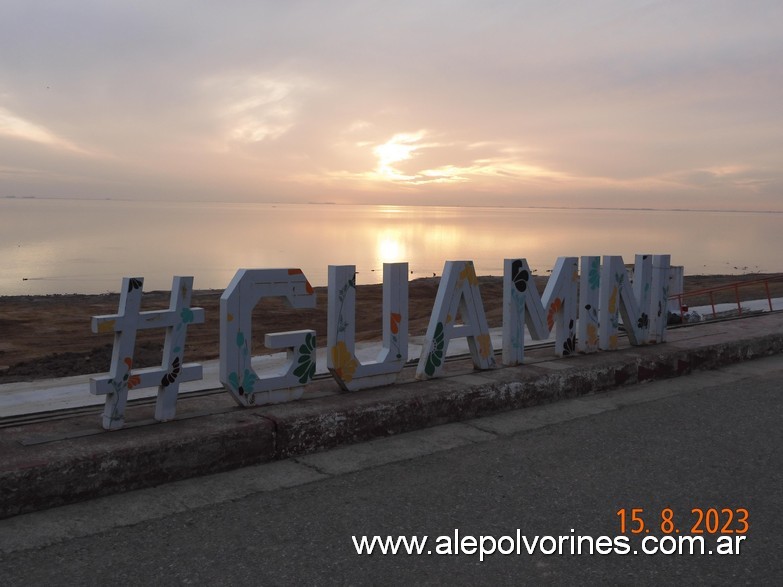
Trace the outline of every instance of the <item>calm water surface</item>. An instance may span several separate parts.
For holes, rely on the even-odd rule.
[[[408,261],[412,278],[440,275],[446,260],[472,259],[479,274],[501,275],[504,257],[526,257],[532,268],[545,275],[559,256],[619,254],[632,263],[634,253],[671,253],[673,264],[684,265],[687,274],[783,271],[782,213],[436,207],[150,202],[76,200],[0,199],[0,295],[63,293],[99,293],[119,290],[122,276],[144,276],[146,290],[170,288],[172,275],[194,275],[196,289],[225,288],[238,268],[300,267],[314,285],[326,285],[328,264],[356,264],[359,283],[380,283],[383,262]]]

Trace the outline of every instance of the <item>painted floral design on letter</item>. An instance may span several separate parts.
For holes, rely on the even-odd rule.
[[[183,324],[188,324],[193,323],[194,319],[194,313],[191,308],[183,308],[180,313],[180,317]]]
[[[566,338],[563,344],[563,348],[562,352],[563,356],[573,355],[575,351],[576,347],[576,335],[573,331],[574,327],[574,320],[569,320],[569,330],[572,334]]]
[[[587,338],[587,342],[589,346],[594,347],[598,345],[598,329],[596,323],[588,323],[586,330]]]
[[[347,383],[353,379],[358,363],[348,350],[346,343],[343,341],[338,341],[336,345],[332,347],[332,361],[334,366],[333,370],[341,380]]]
[[[316,338],[314,334],[308,333],[305,338],[305,342],[299,347],[299,353],[298,366],[294,369],[293,373],[298,379],[299,383],[305,384],[312,380],[315,374],[316,367],[314,354],[316,346]]]
[[[288,270],[288,275],[303,275],[303,271],[298,268],[292,268]],[[313,294],[314,290],[309,281],[305,280],[305,289],[308,294]]]
[[[390,330],[392,334],[399,334],[399,326],[401,319],[401,313],[390,313]]]
[[[485,359],[489,358],[492,352],[491,338],[489,333],[485,333],[476,336],[476,340],[478,343],[480,356]]]
[[[242,374],[236,371],[229,374],[229,383],[237,392],[240,396],[246,395],[252,398],[255,382],[259,379],[252,369],[244,367]],[[250,365],[249,347],[247,339],[242,331],[238,331],[235,340],[236,346],[241,349],[241,360],[243,365]]]
[[[474,265],[471,263],[466,263],[464,269],[460,272],[459,276],[460,280],[467,280],[470,285],[478,285],[478,279],[476,275]]]
[[[172,362],[170,370],[162,377],[160,385],[163,387],[167,387],[175,382],[180,373],[181,369],[180,359],[179,357],[175,357]]]
[[[245,368],[241,381],[238,372],[233,372],[229,374],[229,382],[236,391],[241,396],[246,394],[251,397],[254,392],[254,385],[258,378],[252,370]]]
[[[563,303],[561,298],[555,298],[555,300],[550,304],[547,315],[547,326],[550,331],[553,329],[555,316],[563,307]]]
[[[618,290],[617,286],[613,287],[613,288],[609,298],[608,308],[608,312],[613,315],[617,312],[617,306]]]
[[[399,359],[402,357],[399,342],[398,336],[399,332],[399,327],[402,317],[400,313],[390,313],[390,331],[392,335],[391,338],[392,347],[396,350],[396,358]]]
[[[125,357],[122,362],[127,366],[127,370],[121,379],[118,380],[114,379],[109,379],[108,383],[113,387],[116,393],[118,393],[126,389],[131,390],[140,383],[140,375],[131,375],[132,363],[132,357]]]
[[[444,337],[444,328],[442,322],[438,322],[434,333],[432,347],[427,357],[425,368],[425,373],[429,376],[433,376],[437,368],[441,366],[443,362],[444,348],[445,344]]]
[[[595,290],[599,288],[600,284],[600,259],[596,257],[590,263],[588,275],[588,283],[591,290]]]
[[[98,333],[111,333],[115,331],[116,320],[108,320],[99,324],[98,329]]]
[[[521,260],[515,260],[512,264],[512,270],[511,275],[512,281],[516,290],[521,293],[524,293],[527,289],[530,276],[529,272],[525,269],[523,269],[523,265]]]

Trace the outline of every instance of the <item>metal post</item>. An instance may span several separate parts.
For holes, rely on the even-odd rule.
[[[769,288],[769,284],[768,279],[764,281],[765,288],[767,295],[769,307],[769,311],[773,311],[773,307],[772,305],[770,292]]]

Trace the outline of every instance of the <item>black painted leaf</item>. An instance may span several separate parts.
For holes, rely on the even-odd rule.
[[[530,276],[527,270],[523,269],[523,266],[521,260],[516,260],[512,262],[511,277],[514,285],[517,290],[522,293],[526,291],[528,281]]]

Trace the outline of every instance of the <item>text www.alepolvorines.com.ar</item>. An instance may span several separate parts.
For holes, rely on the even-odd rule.
[[[738,535],[702,536],[683,535],[671,536],[647,536],[635,538],[623,535],[594,537],[574,534],[574,530],[568,535],[542,535],[526,536],[517,529],[515,535],[505,535],[498,537],[487,535],[461,535],[458,529],[452,535],[441,535],[431,541],[429,536],[351,536],[357,555],[478,555],[480,561],[492,555],[639,555],[739,555],[742,541],[747,537]]]

